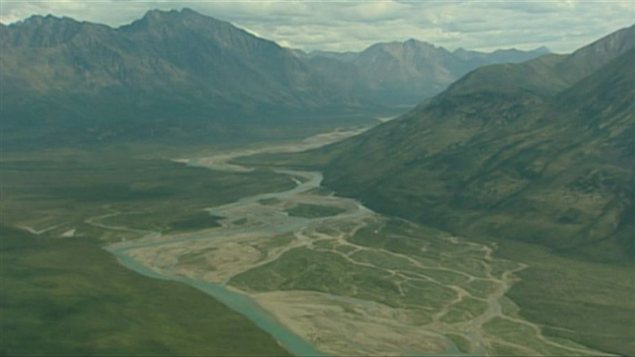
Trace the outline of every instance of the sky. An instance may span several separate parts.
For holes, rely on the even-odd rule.
[[[460,47],[475,50],[491,50],[502,48],[532,49],[541,46],[546,46],[555,52],[564,53],[574,50],[620,28],[635,24],[635,0],[607,1],[577,0],[525,1],[437,0],[356,0],[303,0],[269,1],[247,0],[230,1],[202,0],[193,1],[71,0],[40,1],[0,0],[0,22],[8,24],[35,14],[65,16],[80,20],[102,23],[115,27],[132,22],[151,9],[179,9],[187,7],[204,14],[228,21],[261,37],[273,40],[284,46],[308,50],[359,51],[376,42],[401,41],[411,38],[429,42],[452,50]]]

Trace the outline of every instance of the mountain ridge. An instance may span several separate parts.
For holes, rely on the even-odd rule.
[[[404,96],[419,98],[427,96],[425,86],[412,85],[406,91],[392,93],[392,98],[373,95],[375,84],[348,63],[321,57],[310,57],[222,21],[185,8],[181,10],[150,10],[142,18],[117,28],[63,17],[34,15],[24,20],[0,28],[0,47],[4,53],[0,60],[0,79],[3,85],[0,129],[5,133],[5,144],[9,147],[40,142],[44,145],[68,145],[142,140],[146,141],[161,140],[182,141],[193,135],[202,140],[226,140],[249,136],[256,126],[261,133],[283,132],[300,121],[315,126],[324,115],[348,115],[355,112],[382,113],[392,110],[396,103],[403,104]],[[418,81],[407,76],[397,80],[394,85]],[[437,92],[445,85],[431,82]],[[420,43],[412,40],[409,46],[416,47]]]
[[[310,61],[325,72],[338,73],[338,78],[352,78],[356,81],[362,83],[360,91],[364,92],[364,97],[369,97],[376,101],[387,101],[395,105],[413,104],[439,93],[454,81],[475,68],[493,63],[510,62],[520,62],[547,54],[545,47],[529,51],[521,51],[513,49],[503,49],[490,52],[469,51],[464,49],[450,51],[441,46],[437,46],[428,42],[414,39],[409,40],[376,43],[359,52],[314,52],[308,55]]]
[[[246,130],[243,123],[264,117],[290,117],[302,115],[309,110],[329,110],[336,107],[357,107],[355,98],[314,73],[312,69],[288,50],[271,41],[261,39],[228,23],[187,10],[170,12],[150,11],[142,19],[115,29],[102,25],[49,16],[35,16],[0,30],[0,46],[3,50],[0,73],[3,84],[2,126],[7,138],[20,143],[25,136],[35,135],[48,142],[74,142],[76,137],[87,143],[103,140],[151,139],[159,134],[187,136],[193,133],[210,135],[214,140],[226,137],[228,131],[238,133]]]
[[[570,255],[603,262],[635,263],[635,232],[629,224],[633,221],[634,183],[633,161],[629,154],[635,152],[634,78],[635,46],[629,40],[635,36],[635,27],[630,27],[604,37],[602,42],[623,38],[625,46],[604,46],[601,41],[582,48],[570,56],[550,55],[519,64],[502,64],[483,67],[469,73],[442,93],[422,103],[407,114],[340,143],[297,156],[281,156],[276,159],[286,164],[317,166],[325,171],[325,184],[340,194],[358,198],[374,209],[470,236],[490,236],[511,238],[543,245]],[[559,65],[599,45],[612,50],[599,52],[602,58],[578,63],[573,72],[559,72]],[[535,78],[549,78],[549,82],[538,82]]]
[[[595,43],[576,52],[602,56],[583,61],[569,60],[576,67],[564,72],[558,65],[573,57],[551,55],[519,64],[486,66],[469,73],[442,93],[421,103],[409,112],[359,135],[323,148],[298,154],[262,155],[239,159],[240,163],[277,165],[324,172],[323,184],[338,195],[355,198],[379,213],[416,222],[496,247],[496,256],[527,264],[527,269],[516,273],[518,278],[508,295],[518,306],[520,315],[540,325],[544,335],[568,338],[585,346],[616,355],[633,355],[632,322],[624,316],[633,316],[633,308],[609,297],[613,286],[633,287],[635,262],[635,65],[635,47],[630,44],[635,26],[603,38],[609,41],[626,40],[617,46]],[[611,50],[598,52],[592,49],[598,45]],[[604,275],[602,268],[613,272]],[[609,292],[604,297],[598,291]]]

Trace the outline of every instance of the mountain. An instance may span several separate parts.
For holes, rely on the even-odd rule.
[[[635,111],[635,26],[614,33],[567,56],[550,55],[519,64],[502,64],[483,67],[466,75],[439,95],[424,102],[403,116],[343,142],[296,157],[278,159],[303,164],[312,163],[322,167],[325,172],[325,184],[343,195],[357,197],[376,210],[414,220],[469,236],[505,238],[540,244],[563,254],[601,262],[635,263]]]
[[[303,55],[313,58],[328,58],[337,60],[343,62],[351,62],[355,60],[359,55],[359,53],[351,51],[344,52],[328,51],[319,50],[315,50]]]
[[[20,137],[21,129],[28,128],[27,137],[68,137],[74,135],[95,141],[106,137],[135,135],[140,132],[153,134],[194,132],[223,134],[239,119],[298,115],[310,109],[317,110],[355,105],[354,99],[316,74],[308,64],[274,42],[259,38],[226,22],[184,9],[180,11],[149,11],[142,19],[115,29],[101,25],[50,16],[34,16],[24,21],[0,28],[0,75],[3,85],[2,130],[11,137]]]
[[[629,27],[618,31],[576,51],[569,56],[557,55],[551,55],[543,56],[519,65],[513,64],[502,64],[483,67],[470,73],[452,85],[448,92],[456,94],[460,91],[467,92],[476,91],[485,89],[495,91],[525,90],[535,94],[549,97],[569,87],[607,63],[620,54],[635,46],[635,38],[633,38],[633,28]]]
[[[632,317],[635,309],[622,298],[611,298],[623,292],[632,295],[635,291],[635,46],[635,25],[612,34],[569,55],[549,55],[518,64],[499,64],[482,67],[461,78],[442,93],[423,102],[406,114],[350,139],[319,149],[297,154],[255,156],[241,159],[250,163],[276,164],[324,172],[324,184],[340,195],[357,198],[365,205],[380,213],[421,223],[495,246],[495,256],[524,263],[527,268],[514,274],[517,279],[507,294],[516,307],[510,309],[540,326],[541,334],[570,339],[582,345],[616,355],[635,355]]]
[[[360,113],[382,114],[396,104],[410,103],[441,90],[461,73],[481,64],[539,54],[503,51],[495,55],[460,50],[458,64],[451,64],[452,55],[440,48],[412,40],[405,43],[378,44],[361,53],[305,52],[282,47],[271,41],[257,37],[226,22],[184,8],[180,11],[150,11],[142,18],[119,28],[51,16],[33,16],[21,22],[0,26],[0,78],[2,82],[0,115],[5,147],[67,145],[121,142],[132,140],[169,142],[257,140],[263,138],[299,135],[312,127],[342,125],[342,118],[360,117]],[[446,60],[452,69],[443,67]]]
[[[358,85],[355,90],[361,93],[363,98],[373,98],[373,102],[381,102],[396,105],[406,105],[416,103],[423,99],[439,93],[450,84],[468,72],[482,66],[495,63],[514,63],[524,61],[547,54],[549,50],[543,47],[531,51],[507,50],[499,50],[489,53],[459,49],[452,52],[442,47],[438,47],[426,42],[411,39],[404,42],[376,43],[359,53],[349,52],[342,53],[323,51],[314,51],[308,55],[310,62],[328,78],[346,78],[346,81],[355,81]]]

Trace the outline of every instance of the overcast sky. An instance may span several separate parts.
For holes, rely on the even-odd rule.
[[[126,0],[42,1],[0,0],[0,21],[5,24],[21,20],[33,14],[67,16],[77,19],[117,26],[131,22],[140,17],[149,9],[177,9],[188,7],[207,15],[229,21],[262,37],[274,40],[285,46],[305,49],[352,50],[361,50],[372,43],[413,38],[430,42],[450,49],[463,48],[485,50],[514,47],[522,49],[529,49],[544,45],[557,52],[569,52],[615,30],[635,24],[635,0],[610,1],[568,0],[534,1],[424,1],[385,0],[381,1],[352,1],[331,0],[309,1],[209,1],[132,1]]]

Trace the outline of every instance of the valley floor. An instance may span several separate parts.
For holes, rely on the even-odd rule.
[[[284,354],[274,339],[293,355],[607,355],[628,349],[629,322],[619,318],[633,303],[623,297],[635,292],[633,284],[620,285],[614,308],[592,307],[584,301],[606,300],[604,294],[612,294],[603,277],[624,273],[619,269],[572,262],[528,247],[510,249],[506,243],[475,241],[372,211],[353,199],[339,197],[320,185],[323,177],[319,172],[243,167],[230,160],[257,152],[292,152],[320,146],[359,132],[340,130],[301,141],[175,160],[137,159],[101,155],[98,163],[90,154],[66,153],[38,157],[16,156],[3,160],[2,173],[5,186],[2,208],[13,235],[29,236],[19,240],[3,238],[2,280],[12,285],[25,283],[24,274],[30,275],[36,290],[19,287],[2,293],[2,330],[12,332],[1,341],[2,351],[15,355],[37,353],[56,347],[56,351],[121,352],[120,345],[126,353],[211,354]],[[85,321],[114,322],[112,314],[125,299],[154,302],[127,314],[118,326],[137,329],[124,337]],[[42,271],[39,260],[41,249],[31,258],[27,243],[33,241],[66,248],[46,248],[54,258]],[[184,305],[196,300],[196,311],[184,311],[168,301],[153,301],[153,294],[170,296],[170,285]],[[125,267],[162,281],[145,278],[122,269],[95,249],[102,243]],[[155,337],[167,333],[187,342],[159,346]],[[60,339],[52,325],[65,315],[66,337]],[[79,253],[99,263],[97,271],[81,269],[89,262],[72,257]],[[236,330],[259,342],[242,349]],[[596,328],[574,311],[579,308],[601,325]],[[595,332],[599,328],[612,334],[603,346]],[[214,297],[206,306],[199,292],[182,286],[188,285]],[[174,323],[147,324],[156,315]],[[556,288],[568,280],[573,296]],[[62,268],[65,273],[50,281],[50,271]],[[216,309],[215,317],[202,322],[197,319]],[[212,337],[203,343],[199,331],[211,331]],[[608,311],[618,317],[599,317],[596,312]],[[75,307],[74,296],[83,296],[80,308]],[[145,288],[130,290],[126,285],[135,283]],[[590,285],[581,290],[582,274]],[[101,281],[109,294],[94,286]],[[550,280],[549,273],[566,280]],[[155,331],[160,325],[171,331]],[[105,348],[90,351],[91,345]],[[28,258],[18,259],[14,252]]]
[[[237,201],[207,209],[210,215],[221,218],[219,227],[185,233],[168,234],[138,231],[139,239],[111,244],[108,249],[122,260],[131,259],[140,265],[127,265],[143,273],[146,269],[163,278],[186,282],[199,288],[207,286],[210,294],[222,300],[227,291],[249,297],[255,303],[233,307],[257,323],[263,309],[278,323],[262,326],[276,337],[281,326],[324,353],[334,355],[440,355],[599,355],[604,353],[566,339],[546,337],[540,326],[524,319],[518,313],[518,307],[508,296],[508,291],[518,280],[518,273],[528,265],[495,257],[496,245],[473,242],[439,231],[375,213],[354,200],[335,196],[321,189],[321,173],[277,170],[297,184],[290,190],[244,197]],[[205,166],[211,169],[248,172],[249,168],[227,163],[228,159],[249,153],[237,152],[213,157],[186,160],[189,164]],[[127,229],[107,222],[109,217],[100,216],[88,221],[93,224],[119,232]],[[307,354],[303,342],[292,339],[281,342],[294,354]]]

